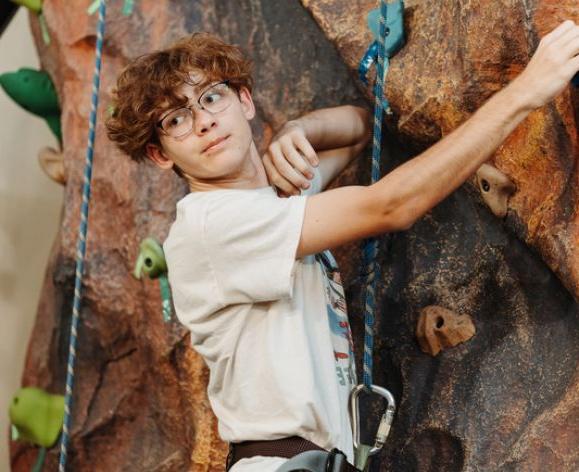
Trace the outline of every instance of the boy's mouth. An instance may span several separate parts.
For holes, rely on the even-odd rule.
[[[224,141],[225,141],[229,138],[229,134],[228,136],[218,138],[212,141],[204,148],[202,152],[204,153],[208,151],[211,151],[220,147]]]

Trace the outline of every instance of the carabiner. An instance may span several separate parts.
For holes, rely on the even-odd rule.
[[[370,385],[371,392],[379,395],[386,399],[387,403],[387,407],[382,416],[380,422],[376,435],[374,445],[369,452],[369,456],[374,455],[380,451],[385,443],[390,431],[396,407],[395,400],[392,394],[385,388],[375,385]],[[358,398],[360,394],[363,390],[369,391],[363,383],[354,387],[350,394],[350,411],[352,426],[353,440],[354,450],[357,451],[360,447],[360,428],[359,421]]]

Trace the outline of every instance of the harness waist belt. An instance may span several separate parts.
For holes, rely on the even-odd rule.
[[[227,470],[229,471],[231,467],[241,459],[257,456],[290,458],[307,451],[320,451],[329,452],[313,443],[297,436],[274,440],[252,441],[246,441],[239,443],[230,443],[230,447],[229,454],[227,458]],[[347,462],[343,468],[344,472],[358,472],[358,470],[352,465]]]

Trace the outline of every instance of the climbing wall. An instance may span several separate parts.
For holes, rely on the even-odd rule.
[[[511,136],[482,171],[405,232],[380,237],[378,312],[375,382],[392,389],[399,407],[387,445],[372,469],[376,471],[575,470],[579,467],[579,374],[576,361],[579,356],[579,146],[577,135],[579,92],[569,89],[552,103],[531,115]],[[365,27],[366,12],[377,5],[369,0],[268,1],[264,0],[137,1],[132,16],[122,16],[122,1],[110,0],[108,11],[87,251],[68,470],[221,471],[226,454],[204,393],[208,375],[202,361],[189,347],[187,332],[176,323],[163,324],[158,284],[131,277],[140,241],[149,234],[163,240],[174,217],[175,203],[188,191],[174,174],[131,162],[108,142],[102,125],[116,76],[128,61],[193,31],[208,30],[242,46],[254,60],[258,115],[252,126],[261,149],[282,122],[316,108],[346,103],[371,104],[369,92],[356,78],[357,63],[371,39]],[[579,21],[577,0],[527,1],[408,0],[406,18],[409,45],[392,61],[387,90],[394,114],[386,118],[384,173],[410,158],[451,132],[525,67],[541,36],[567,17]],[[74,262],[93,70],[96,18],[86,13],[88,2],[44,1],[44,13],[51,38],[49,46],[42,39],[36,15],[30,16],[42,66],[51,74],[61,100],[65,194],[61,228],[54,241],[23,376],[23,384],[63,392],[74,279]],[[335,252],[344,274],[356,344],[361,355],[363,274],[358,243]],[[369,182],[369,157],[363,156],[338,179],[336,186]],[[35,449],[11,442],[12,470],[28,471],[36,458]],[[49,451],[46,470],[56,470],[58,450]],[[366,418],[376,417],[381,405],[368,405]],[[373,421],[363,421],[367,433]]]

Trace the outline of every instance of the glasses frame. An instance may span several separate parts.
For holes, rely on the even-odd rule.
[[[225,84],[230,90],[231,88],[229,79],[224,81],[218,82],[208,86],[199,96],[196,104],[194,103],[181,107],[171,110],[164,114],[162,118],[157,121],[156,125],[161,131],[165,135],[173,137],[168,132],[163,129],[162,124],[163,120],[167,117],[174,112],[184,109],[188,110],[191,115],[193,125],[195,121],[194,114],[192,108],[197,108],[206,112],[212,115],[219,113],[226,110],[230,105],[227,105],[224,109],[217,112],[211,112],[201,105],[201,100],[206,93],[215,87],[221,85]],[[187,132],[177,138],[179,138],[187,135],[192,131],[190,130]]]

